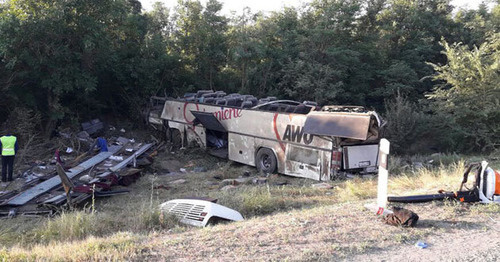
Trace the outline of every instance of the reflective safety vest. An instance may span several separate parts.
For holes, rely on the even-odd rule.
[[[15,155],[15,146],[17,139],[15,136],[2,136],[0,139],[2,146],[2,156],[10,156]]]

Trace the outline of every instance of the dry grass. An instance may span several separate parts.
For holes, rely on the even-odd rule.
[[[21,217],[3,221],[0,227],[0,242],[5,247],[0,253],[0,260],[69,260],[74,261],[97,260],[138,260],[145,259],[160,260],[167,259],[204,260],[214,258],[221,260],[319,260],[344,259],[352,254],[367,253],[383,248],[413,241],[433,233],[437,227],[453,231],[449,224],[441,223],[438,219],[454,219],[473,228],[488,226],[489,216],[498,216],[499,207],[490,205],[466,205],[449,202],[410,206],[422,217],[424,228],[408,230],[384,226],[373,221],[373,216],[362,210],[364,200],[376,197],[376,178],[361,178],[329,182],[335,189],[325,190],[313,188],[314,181],[283,176],[270,176],[267,184],[259,185],[248,183],[226,191],[221,190],[220,179],[237,178],[249,171],[251,176],[258,175],[253,168],[208,157],[198,158],[181,152],[166,158],[183,160],[188,171],[200,166],[207,167],[207,172],[192,172],[169,175],[156,175],[153,169],[130,187],[131,194],[97,201],[96,213],[81,211],[63,214],[53,218],[29,219]],[[399,170],[398,175],[390,176],[389,193],[399,195],[434,193],[439,189],[456,190],[460,184],[465,162],[461,160],[445,165],[443,160],[434,162],[434,166],[417,169],[407,166],[407,161],[397,158],[390,163],[399,163],[392,171]],[[181,226],[173,216],[162,217],[157,207],[161,202],[189,196],[219,198],[218,203],[240,211],[247,220],[241,223],[231,223],[200,229]],[[175,184],[169,182],[184,178],[185,183]],[[153,189],[160,184],[170,189]]]
[[[143,237],[128,233],[116,233],[105,238],[97,238],[92,236],[88,237],[84,240],[79,241],[51,242],[47,244],[38,244],[28,248],[17,246],[7,249],[5,248],[0,251],[0,261],[91,261],[107,261],[130,260],[136,258],[142,251],[143,246],[141,244]]]
[[[393,194],[407,194],[409,193],[414,194],[437,193],[438,189],[443,189],[447,191],[457,191],[462,180],[462,179],[465,168],[465,162],[461,160],[447,166],[443,165],[433,168],[422,168],[414,171],[408,172],[398,176],[390,177],[389,188],[389,192]]]

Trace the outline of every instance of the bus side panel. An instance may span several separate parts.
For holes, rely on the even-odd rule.
[[[206,146],[206,141],[205,128],[200,125],[194,127],[194,130],[192,125],[188,125],[176,122],[169,121],[168,124],[169,128],[171,128],[179,130],[182,138],[186,137],[188,144],[197,143],[199,146],[204,147]],[[182,146],[188,146],[186,145],[182,144],[184,145]]]
[[[233,161],[239,162],[245,164],[255,166],[255,154],[256,156],[255,147],[255,137],[246,136],[232,133],[228,133],[228,158]]]
[[[293,176],[300,177],[308,178],[316,180],[320,180],[321,176],[321,170],[322,152],[316,149],[293,145],[294,144],[287,144],[286,147],[285,174]]]
[[[203,126],[199,125],[197,126],[187,126],[186,129],[187,140],[190,144],[194,142],[195,142],[201,147],[206,147],[206,138],[205,129]]]
[[[184,137],[185,125],[185,124],[174,122],[169,121],[168,123],[168,127],[171,128],[176,129],[180,131],[182,137]]]

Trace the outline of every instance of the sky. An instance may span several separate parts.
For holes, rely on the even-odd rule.
[[[312,0],[249,0],[245,1],[235,0],[218,0],[223,3],[223,7],[222,14],[230,15],[232,11],[236,11],[237,14],[241,14],[244,7],[250,7],[253,12],[260,11],[270,12],[271,11],[278,11],[284,6],[291,6],[296,7],[300,6],[304,3],[310,2]],[[163,2],[166,6],[170,8],[176,5],[177,0],[140,0],[144,9],[151,11],[153,2]],[[457,6],[471,8],[476,8],[483,0],[452,0],[452,5]],[[207,0],[199,0],[204,4]]]

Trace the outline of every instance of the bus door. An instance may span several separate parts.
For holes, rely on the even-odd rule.
[[[228,158],[228,133],[225,128],[212,113],[207,112],[191,111],[191,113],[195,116],[194,125],[201,123],[205,129],[206,137],[206,145],[209,150],[209,153],[215,156],[223,158]]]

